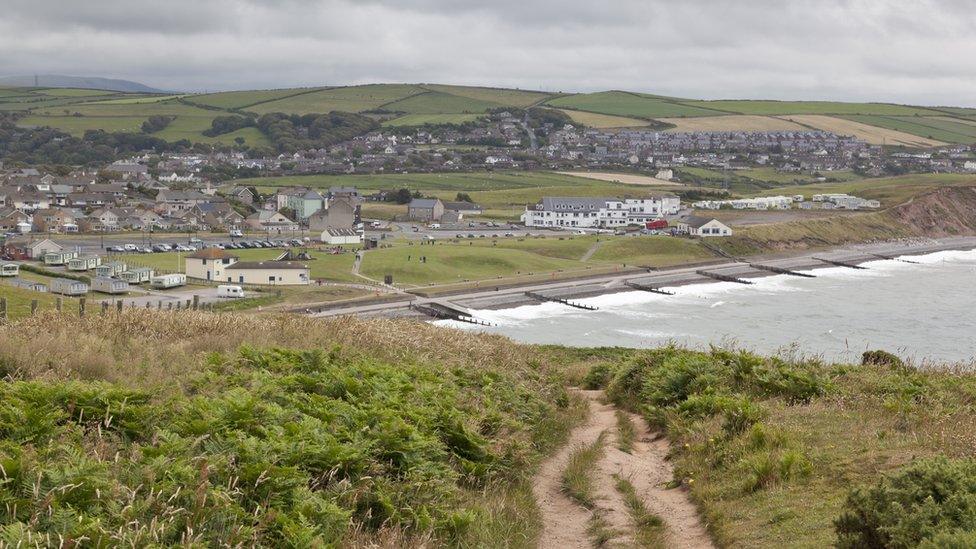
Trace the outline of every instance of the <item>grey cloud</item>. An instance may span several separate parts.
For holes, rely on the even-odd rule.
[[[58,72],[134,79],[169,89],[208,90],[375,82],[438,82],[576,91],[627,89],[688,97],[862,100],[931,104],[976,105],[976,11],[964,0],[804,0],[786,3],[779,0],[622,0],[595,2],[588,0],[220,0],[170,0],[166,2],[99,0],[77,2],[7,0],[0,24],[0,74]]]

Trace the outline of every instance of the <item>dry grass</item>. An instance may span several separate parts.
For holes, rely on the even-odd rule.
[[[841,135],[851,135],[872,144],[902,145],[912,147],[931,147],[945,145],[943,142],[917,136],[903,132],[869,125],[835,117],[822,115],[787,115],[779,118],[807,126]]]
[[[242,346],[255,347],[331,348],[339,345],[345,353],[367,356],[390,362],[437,362],[449,367],[500,365],[515,371],[536,370],[540,361],[522,347],[501,336],[481,335],[449,330],[410,320],[366,320],[350,317],[319,319],[287,315],[216,314],[191,311],[163,312],[127,308],[124,312],[78,318],[75,314],[48,312],[0,327],[0,364],[17,371],[20,377],[54,380],[73,379],[104,380],[130,387],[175,390],[186,372],[192,372],[211,353],[233,351]]]

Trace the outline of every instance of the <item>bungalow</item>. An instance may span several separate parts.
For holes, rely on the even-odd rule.
[[[310,270],[307,264],[293,261],[244,261],[234,263],[226,268],[226,281],[242,284],[281,285],[306,285],[310,283]]]
[[[469,202],[459,201],[461,202],[444,202],[444,207],[445,211],[457,212],[458,214],[479,215],[483,212],[483,208],[480,205]]]
[[[340,229],[342,228],[330,228],[323,231],[320,238],[322,242],[333,246],[337,245],[360,244],[362,241],[362,234],[350,228]]]
[[[198,251],[186,256],[185,265],[185,270],[188,277],[207,280],[223,280],[225,276],[224,270],[239,260],[239,256],[234,255],[217,248],[207,248]]]
[[[678,222],[678,231],[687,233],[692,236],[708,237],[715,236],[732,236],[732,229],[714,218],[707,218],[695,216],[690,216],[685,220]]]
[[[62,252],[64,247],[49,239],[44,239],[27,246],[28,257],[35,259],[42,259],[47,253]]]

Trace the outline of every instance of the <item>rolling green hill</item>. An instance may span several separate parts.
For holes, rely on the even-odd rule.
[[[268,146],[268,139],[255,129],[243,130],[214,137],[202,135],[215,117],[237,112],[259,115],[276,112],[291,114],[326,113],[332,111],[363,113],[380,118],[386,126],[410,126],[428,124],[456,124],[473,120],[491,109],[541,106],[565,110],[577,124],[607,127],[653,125],[657,119],[673,126],[680,118],[695,119],[694,128],[704,131],[734,131],[742,119],[756,126],[766,117],[770,128],[784,123],[773,117],[798,116],[812,120],[810,127],[842,132],[850,131],[852,122],[883,130],[879,143],[929,145],[976,142],[976,109],[956,107],[925,107],[884,103],[855,103],[812,101],[724,100],[694,100],[615,90],[594,93],[560,94],[527,90],[431,84],[370,84],[355,86],[233,91],[204,94],[174,95],[63,88],[0,87],[0,112],[18,112],[24,115],[20,123],[26,126],[51,126],[79,136],[87,130],[138,132],[147,117],[161,115],[174,117],[170,125],[154,135],[167,140],[187,139],[192,142],[232,144],[240,137],[250,146]]]

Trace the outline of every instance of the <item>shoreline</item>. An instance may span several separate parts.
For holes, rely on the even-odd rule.
[[[314,317],[351,315],[396,317],[431,318],[411,308],[415,305],[435,304],[463,310],[498,310],[540,304],[538,300],[527,296],[526,292],[543,293],[547,296],[562,299],[579,299],[626,292],[640,291],[625,284],[630,282],[657,287],[669,287],[718,282],[695,272],[701,270],[716,274],[746,279],[757,279],[781,274],[751,267],[750,264],[758,264],[796,271],[810,271],[837,266],[815,258],[857,265],[890,257],[921,255],[942,251],[976,249],[976,235],[958,237],[928,238],[871,243],[861,243],[814,251],[806,250],[746,257],[740,262],[732,260],[702,262],[691,265],[679,265],[651,271],[631,271],[582,279],[519,284],[503,288],[483,288],[459,292],[455,294],[426,297],[407,293],[401,294],[402,298],[383,303],[371,301],[337,307],[324,307],[309,314]]]

